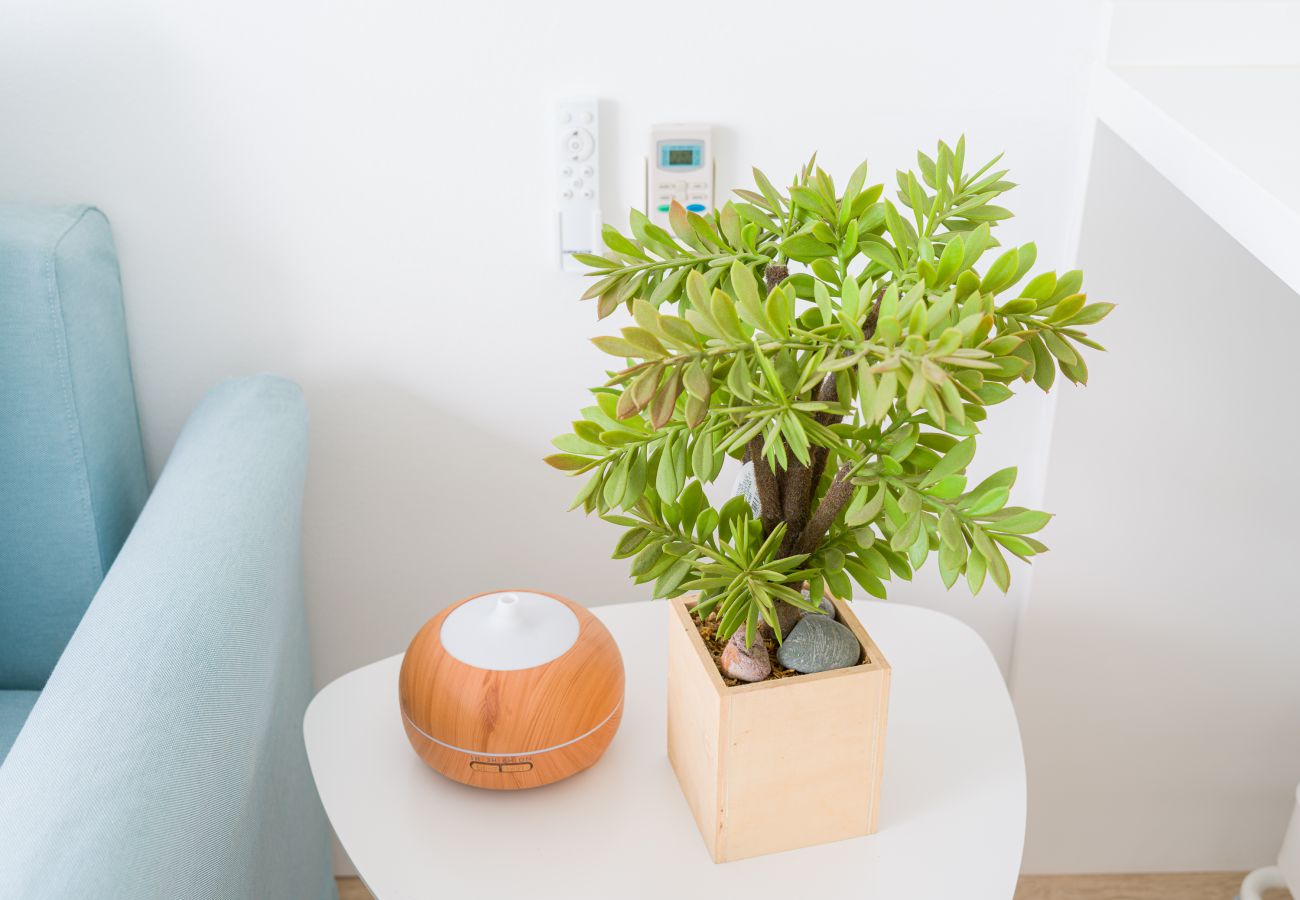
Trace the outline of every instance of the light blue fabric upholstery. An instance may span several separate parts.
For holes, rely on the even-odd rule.
[[[0,898],[48,898],[321,898],[334,896],[325,819],[309,772],[300,725],[311,689],[301,579],[300,531],[308,420],[299,388],[280,378],[260,376],[218,385],[193,414],[147,504],[0,769]]]
[[[41,210],[0,207],[0,899],[69,900],[248,898],[335,898],[326,821],[309,772],[301,725],[311,686],[301,576],[301,507],[307,444],[307,415],[300,390],[273,375],[224,382],[193,412],[148,503],[139,432],[127,358],[120,286],[107,221],[88,207]]]
[[[145,501],[147,483],[127,349],[119,272],[105,216],[88,206],[55,208],[0,206],[0,689],[41,689]]]
[[[10,747],[16,738],[39,694],[39,691],[0,690],[0,765],[4,760]]]

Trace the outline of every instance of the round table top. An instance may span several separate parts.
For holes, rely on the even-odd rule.
[[[455,783],[427,768],[408,744],[396,699],[400,654],[356,670],[325,686],[307,708],[304,725],[309,762],[327,814],[345,850],[377,900],[416,898],[710,898],[880,898],[890,900],[1010,900],[1021,860],[1026,812],[1025,772],[1017,722],[1003,679],[986,645],[969,627],[946,615],[916,607],[860,600],[853,608],[893,668],[878,832],[871,836],[722,864],[712,863],[666,756],[667,603],[641,602],[593,608],[621,646],[627,677],[624,719],[607,753],[589,770],[551,786],[525,791],[486,791]]]

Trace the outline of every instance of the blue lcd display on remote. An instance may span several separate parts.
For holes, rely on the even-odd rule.
[[[677,170],[699,168],[702,160],[703,142],[699,141],[687,141],[683,142],[660,142],[659,147],[660,158],[658,166],[662,169],[672,169]]]

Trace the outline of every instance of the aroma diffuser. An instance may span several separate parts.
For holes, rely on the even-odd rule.
[[[624,674],[620,650],[603,624],[583,607],[561,596],[523,590],[485,593],[458,602],[428,621],[413,639],[405,655],[399,678],[400,707],[409,741],[426,764],[447,777],[472,786],[504,790],[535,787],[557,781],[590,767],[600,757],[617,731],[622,713]]]

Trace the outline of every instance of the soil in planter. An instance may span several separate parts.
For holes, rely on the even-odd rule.
[[[691,615],[691,620],[695,625],[725,685],[729,687],[740,686],[751,683],[762,683],[766,681],[799,676],[803,674],[793,669],[782,667],[777,661],[778,644],[774,636],[763,637],[759,634],[756,639],[763,639],[767,647],[772,667],[771,675],[759,682],[746,682],[728,676],[723,670],[719,662],[728,640],[719,640],[716,634],[719,622],[716,613],[712,613],[702,622],[697,616]],[[858,666],[868,662],[867,654],[863,648]]]

